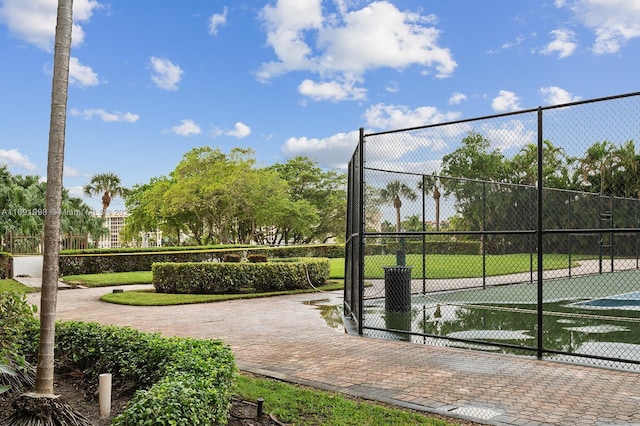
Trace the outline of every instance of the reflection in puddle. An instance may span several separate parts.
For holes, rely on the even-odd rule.
[[[331,299],[326,298],[324,299],[319,299],[302,302],[303,304],[313,306],[320,311],[321,318],[326,322],[329,327],[342,332],[345,330],[343,322],[343,313],[342,306],[334,305],[327,305],[327,303],[331,303]]]
[[[365,334],[374,337],[464,348],[469,348],[530,356],[537,348],[537,338],[538,318],[536,305],[508,303],[485,303],[475,305],[470,302],[437,300],[414,297],[411,312],[387,312],[381,299],[369,300],[364,307]],[[577,300],[565,300],[544,303],[542,348],[568,354],[575,354],[640,361],[640,311],[615,309],[610,307],[608,311],[601,310],[594,314],[594,310],[577,304]],[[500,346],[486,345],[482,343],[494,343]],[[608,364],[601,360],[601,365]]]

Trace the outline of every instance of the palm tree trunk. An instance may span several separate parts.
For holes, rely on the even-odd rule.
[[[440,200],[441,194],[436,186],[434,184],[434,188],[433,197],[435,201],[435,225],[436,231],[440,231]]]
[[[72,21],[73,0],[58,0],[53,73],[47,173],[46,209],[47,213],[45,218],[43,272],[41,296],[40,333],[35,391],[36,394],[53,395],[54,365],[55,314],[56,313],[60,230],[63,168],[68,90],[68,84]]]

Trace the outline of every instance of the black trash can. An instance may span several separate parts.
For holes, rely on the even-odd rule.
[[[411,310],[411,267],[405,266],[388,266],[383,268],[385,272],[385,310],[395,312],[406,312]]]

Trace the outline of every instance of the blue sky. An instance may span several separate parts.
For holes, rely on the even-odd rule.
[[[326,168],[344,168],[355,148],[360,126],[371,132],[430,124],[638,91],[638,70],[640,66],[640,0],[554,0],[362,1],[357,0],[205,1],[136,0],[132,1],[74,0],[74,23],[65,158],[65,185],[76,197],[94,173],[115,172],[127,187],[170,173],[189,149],[208,145],[228,152],[233,147],[252,148],[260,165],[270,165],[302,154]],[[45,175],[48,137],[56,0],[0,0],[0,164],[7,164],[12,173]],[[100,199],[85,199],[93,207],[98,208]],[[122,209],[121,200],[115,200],[112,209]]]

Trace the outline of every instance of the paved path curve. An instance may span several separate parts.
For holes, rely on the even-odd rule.
[[[321,293],[215,303],[164,307],[134,307],[99,302],[100,295],[111,292],[111,288],[59,290],[57,304],[57,318],[99,322],[104,324],[127,325],[146,331],[158,331],[168,336],[185,336],[221,339],[232,347],[240,369],[298,383],[398,405],[494,425],[640,425],[640,373],[574,365],[443,347],[428,346],[349,335],[328,325],[315,304],[342,305],[341,292]],[[32,303],[39,304],[39,292],[28,295]]]

